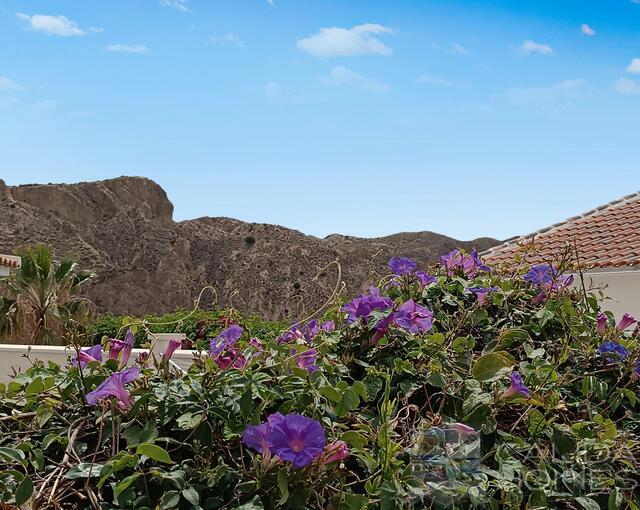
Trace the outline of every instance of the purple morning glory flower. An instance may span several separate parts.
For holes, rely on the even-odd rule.
[[[605,313],[599,313],[597,317],[597,327],[598,331],[600,334],[604,334],[606,332],[606,328],[608,319]]]
[[[256,426],[250,424],[243,433],[242,438],[242,443],[258,452],[264,456],[270,453],[268,443],[268,439],[270,431],[268,421]]]
[[[524,275],[523,279],[529,283],[539,286],[546,285],[551,285],[558,274],[557,270],[551,265],[547,263],[539,264],[531,267],[528,272]]]
[[[162,359],[167,359],[165,360],[171,359],[171,358],[175,351],[176,350],[181,347],[182,343],[181,340],[173,339],[175,340],[170,340],[166,350],[162,355]]]
[[[357,321],[358,319],[363,318],[366,320],[373,310],[385,311],[393,307],[393,301],[389,298],[380,295],[380,291],[376,287],[371,287],[369,294],[362,295],[354,299],[342,308],[343,311],[348,313],[347,322],[352,323]]]
[[[333,320],[329,320],[321,324],[321,330],[325,332],[326,333],[332,333],[335,329],[335,325]]]
[[[343,460],[349,455],[349,452],[347,443],[341,440],[339,440],[326,445],[321,460],[322,464],[326,465]]]
[[[481,287],[473,287],[466,289],[472,293],[476,295],[478,306],[483,306],[484,303],[489,293],[498,291],[499,289],[496,287],[485,288]]]
[[[374,328],[375,330],[374,334],[370,340],[370,344],[373,345],[377,344],[388,331],[395,318],[395,314],[393,313],[383,318],[376,323]]]
[[[443,264],[449,275],[453,274],[456,269],[462,268],[464,257],[461,251],[456,249],[445,255],[441,256],[441,260]]]
[[[210,354],[212,357],[216,357],[222,353],[226,349],[234,345],[243,333],[243,328],[238,325],[231,325],[231,326],[222,331],[217,337],[212,339],[210,343]]]
[[[462,264],[462,269],[464,273],[467,277],[472,278],[480,271],[484,271],[486,272],[491,271],[491,268],[483,263],[480,259],[476,250],[474,249],[470,255],[463,257]]]
[[[625,313],[616,326],[619,331],[623,331],[627,328],[633,324],[637,322],[636,319],[629,314]]]
[[[289,337],[286,333],[281,338],[285,339],[287,343],[302,338],[308,343],[311,343],[316,336],[322,332],[331,333],[335,328],[334,324],[331,320],[321,323],[314,318],[301,328],[300,329],[292,328],[289,332]],[[279,343],[285,343],[284,341]]]
[[[317,356],[318,352],[316,348],[312,348],[305,351],[299,352],[296,354],[296,350],[292,350],[291,354],[295,356],[296,363],[299,368],[306,369],[309,374],[313,373],[319,369],[317,365]]]
[[[430,310],[416,303],[410,299],[400,306],[397,311],[393,314],[393,322],[398,326],[413,334],[424,333],[432,328],[433,314]]]
[[[441,257],[442,262],[449,275],[453,274],[457,271],[462,271],[467,277],[472,278],[480,271],[489,271],[492,269],[483,263],[479,257],[477,251],[473,250],[470,255],[464,255],[460,250],[456,249]]]
[[[629,356],[630,351],[617,342],[609,341],[603,343],[599,346],[597,351],[599,355],[604,356],[608,362],[612,362],[616,360],[623,360]],[[615,356],[611,356],[607,354],[615,354]]]
[[[422,271],[416,271],[415,275],[421,287],[425,287],[428,285],[437,281],[436,277],[428,274]]]
[[[269,447],[268,441],[272,426],[284,419],[283,415],[279,413],[274,413],[268,417],[267,421],[256,426],[252,425],[247,426],[247,427],[243,433],[242,440],[243,444],[257,451],[264,456],[271,453]]]
[[[413,259],[406,257],[392,257],[389,262],[388,266],[392,273],[399,276],[413,274],[417,268],[417,264]]]
[[[134,335],[131,329],[128,329],[124,341],[124,346],[120,354],[121,356],[120,366],[124,368],[127,364],[134,346],[135,340]]]
[[[636,364],[635,369],[635,373],[639,378],[640,376],[640,362],[639,360]]]
[[[531,392],[527,386],[523,383],[521,374],[517,372],[512,372],[510,377],[511,383],[510,387],[504,392],[504,397],[508,397],[507,398],[516,396],[523,397],[528,399],[531,398]]]
[[[542,303],[546,301],[548,297],[547,293],[543,291],[540,291],[534,298],[532,301],[532,304],[537,305]]]
[[[291,343],[304,338],[304,335],[301,330],[295,327],[293,327],[287,331],[280,336],[277,340],[278,344]]]
[[[249,345],[254,348],[257,352],[261,352],[263,349],[263,343],[258,338],[252,337],[249,341]]]
[[[292,463],[294,468],[302,468],[307,466],[322,454],[326,443],[326,436],[322,425],[317,421],[298,414],[290,414],[270,426],[270,433],[268,439],[269,451],[281,459]]]
[[[102,361],[102,346],[98,344],[86,349],[81,350],[76,354],[72,360],[72,366],[77,367],[84,369],[89,362],[98,361]]]
[[[117,360],[120,355],[120,352],[124,349],[125,345],[123,341],[116,339],[109,339],[109,360]]]
[[[134,380],[140,375],[140,371],[138,367],[133,367],[120,372],[116,372],[112,374],[94,390],[90,392],[86,395],[86,402],[90,405],[96,405],[100,401],[112,397],[117,399],[118,406],[122,409],[127,409],[131,407],[132,403],[132,399],[124,385]]]
[[[225,370],[229,368],[242,369],[245,367],[247,361],[245,357],[234,347],[228,347],[224,353],[217,356],[214,359],[215,362],[221,370]]]

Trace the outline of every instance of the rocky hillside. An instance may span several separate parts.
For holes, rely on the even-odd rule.
[[[66,185],[29,185],[10,187],[0,180],[0,252],[10,253],[25,244],[42,243],[52,246],[58,254],[70,254],[80,259],[82,267],[96,272],[97,278],[87,292],[99,308],[121,314],[161,313],[179,307],[190,307],[200,288],[210,284],[218,288],[220,304],[273,318],[298,317],[313,310],[326,300],[336,282],[335,266],[320,272],[330,261],[339,260],[342,266],[342,276],[349,294],[357,293],[382,270],[391,255],[408,255],[423,263],[434,262],[439,255],[456,247],[485,249],[497,243],[494,239],[484,238],[463,242],[430,232],[404,233],[381,238],[367,239],[337,235],[321,239],[276,225],[247,223],[229,218],[206,218],[177,222],[172,219],[173,207],[164,190],[150,179],[132,177],[121,177],[113,180]]]

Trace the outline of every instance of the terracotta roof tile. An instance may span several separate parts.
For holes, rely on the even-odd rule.
[[[20,267],[20,259],[17,257],[12,256],[0,255],[0,266],[8,267],[11,268],[15,269]]]
[[[527,260],[533,263],[552,260],[558,256],[568,246],[577,247],[581,263],[588,266],[599,267],[640,266],[640,191],[593,209],[581,215],[572,217],[564,221],[525,236],[512,238],[497,246],[486,251],[481,254],[487,263],[494,264],[513,261],[517,253],[523,250],[525,245],[533,243],[537,249],[528,256]]]

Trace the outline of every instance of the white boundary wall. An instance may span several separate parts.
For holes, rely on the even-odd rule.
[[[620,270],[618,271],[592,271],[584,274],[586,288],[589,288],[591,283],[598,285],[606,284],[608,286],[604,290],[604,294],[610,299],[605,299],[601,304],[602,308],[612,312],[618,320],[624,313],[628,313],[640,320],[640,271],[636,270]],[[574,285],[580,285],[579,277],[575,279]]]
[[[45,363],[51,361],[64,367],[74,355],[75,351],[73,348],[56,346],[31,346],[16,344],[0,344],[0,383],[5,383],[10,382],[14,367],[17,371],[23,371],[29,368],[33,364],[24,356],[28,353],[31,360],[39,360]],[[190,350],[176,350],[172,357],[172,361],[181,368],[185,370],[192,364],[194,351]],[[130,359],[130,364],[134,362],[139,353],[148,351],[145,349],[133,349]]]

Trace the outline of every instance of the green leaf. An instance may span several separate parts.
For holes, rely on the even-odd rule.
[[[285,468],[281,468],[278,472],[277,477],[277,484],[280,491],[281,497],[278,502],[278,506],[281,506],[285,504],[289,497],[288,482],[287,472]]]
[[[46,423],[53,415],[53,410],[47,405],[44,404],[39,406],[36,412],[36,421],[41,429]]]
[[[50,434],[46,435],[42,442],[42,448],[43,450],[47,450],[51,444],[55,443],[53,442],[63,443],[64,439],[63,436],[62,436],[55,434]]]
[[[43,451],[39,448],[34,448],[31,452],[31,462],[36,471],[40,471],[44,470],[45,464],[44,456]]]
[[[320,394],[326,397],[330,401],[336,403],[340,401],[342,397],[340,393],[336,389],[331,386],[326,385],[319,389]]]
[[[171,510],[177,508],[179,504],[180,500],[180,494],[176,491],[167,491],[163,496],[159,504],[159,510]]]
[[[552,443],[557,452],[561,455],[569,454],[574,452],[576,448],[577,442],[570,428],[568,427],[560,429],[559,427],[554,427],[552,438]]]
[[[15,502],[17,506],[23,505],[30,499],[34,489],[32,480],[29,476],[25,476],[18,486],[16,490],[15,497]]]
[[[0,456],[9,462],[13,461],[21,463],[25,456],[22,451],[15,448],[7,447],[0,447]]]
[[[32,381],[25,389],[25,395],[29,395],[41,393],[44,389],[44,383],[42,379],[43,378],[38,377]]]
[[[233,510],[264,510],[264,507],[259,497],[260,496],[255,496],[252,500],[239,506],[236,507],[235,506]]]
[[[343,394],[340,400],[335,408],[335,412],[337,416],[342,417],[346,416],[348,413],[350,411],[357,408],[359,404],[359,398],[357,394],[349,387]]]
[[[608,500],[608,510],[618,510],[622,506],[623,500],[622,496],[618,488],[614,488],[609,495]]]
[[[354,431],[346,431],[342,436],[342,440],[346,442],[351,446],[355,448],[362,449],[367,441],[366,437],[358,432]]]
[[[252,415],[253,409],[253,395],[252,390],[250,384],[242,395],[239,401],[239,404],[242,415],[245,419],[246,418]]]
[[[355,393],[364,401],[366,401],[368,397],[367,388],[364,383],[360,381],[355,381],[352,387]]]
[[[194,414],[189,412],[183,414],[177,419],[177,423],[178,427],[182,430],[190,430],[194,429],[199,425],[203,418],[202,414]]]
[[[382,388],[383,386],[381,379],[372,375],[367,375],[362,381],[365,386],[367,390],[367,401],[373,401]]]
[[[433,373],[430,373],[426,380],[430,385],[438,388],[442,388],[446,385],[446,381],[442,374],[435,372],[431,372]]]
[[[135,473],[125,478],[117,484],[114,490],[114,494],[115,498],[118,498],[120,494],[130,487],[141,475],[140,473]]]
[[[536,489],[533,490],[528,502],[527,508],[533,509],[548,509],[547,499],[545,493],[543,489]]]
[[[199,494],[197,490],[191,486],[190,486],[182,490],[182,495],[189,503],[195,507],[199,506],[200,498]]]
[[[129,448],[141,443],[149,443],[153,441],[158,437],[158,433],[155,427],[155,420],[151,420],[146,423],[144,427],[142,428],[137,425],[131,425],[125,428],[122,434],[122,436],[127,442]]]
[[[77,465],[72,467],[65,475],[65,479],[76,479],[92,477],[99,477],[102,471],[103,465],[99,464],[81,463]]]
[[[151,443],[144,443],[137,446],[136,453],[140,455],[144,455],[155,461],[167,464],[174,464],[170,457],[167,451],[161,447]]]
[[[507,374],[515,362],[514,357],[505,351],[498,351],[481,356],[475,363],[472,370],[472,375],[476,380],[484,382],[490,382],[498,379]]]
[[[342,499],[339,506],[339,510],[361,510],[365,508],[368,502],[367,496],[352,494],[345,493],[342,495]]]
[[[575,500],[578,503],[586,510],[600,510],[600,507],[598,503],[594,500],[590,498],[581,496],[582,497],[576,497]]]
[[[501,331],[498,343],[496,349],[499,350],[508,349],[514,344],[518,346],[521,345],[530,340],[530,336],[528,332],[522,329],[518,328],[514,328]]]
[[[101,472],[101,477],[97,485],[100,489],[113,473],[115,473],[130,468],[135,468],[138,459],[138,455],[131,455],[124,451],[121,451],[105,463]]]

